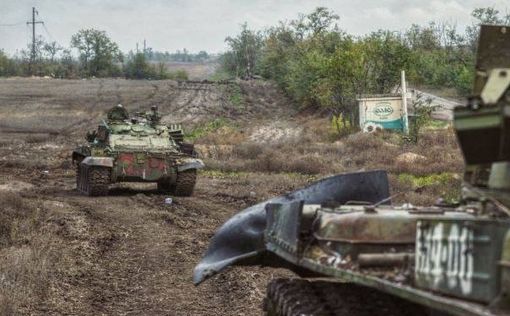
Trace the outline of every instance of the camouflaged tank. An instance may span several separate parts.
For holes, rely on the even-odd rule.
[[[194,283],[199,283],[231,265],[258,265],[289,268],[302,278],[273,279],[267,287],[266,310],[269,315],[472,315],[510,315],[510,26],[493,26],[483,25],[480,34],[473,93],[466,106],[454,109],[454,125],[466,165],[461,203],[416,207],[409,204],[392,205],[386,171],[376,171],[341,174],[321,180],[307,187],[256,205],[242,211],[228,221],[216,232],[205,255],[194,271]]]
[[[110,109],[106,117],[95,131],[87,133],[86,137],[88,144],[75,149],[72,154],[72,159],[76,166],[76,181],[77,189],[83,193],[92,196],[107,195],[110,184],[120,182],[156,182],[159,190],[178,196],[191,196],[195,186],[197,170],[204,167],[203,162],[197,158],[192,144],[185,143],[183,132],[180,125],[171,125],[167,126],[160,123],[160,117],[156,107],[152,107],[150,112],[142,113],[136,113],[132,117],[121,104]]]

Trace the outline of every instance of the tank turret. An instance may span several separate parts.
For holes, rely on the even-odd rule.
[[[106,119],[98,126],[97,130],[87,133],[86,138],[88,143],[75,149],[72,154],[72,159],[76,166],[76,182],[78,190],[88,195],[106,195],[110,184],[121,182],[156,182],[159,190],[170,194],[182,196],[190,196],[194,190],[197,174],[197,170],[204,167],[203,162],[196,157],[193,144],[184,142],[184,135],[180,124],[173,124],[167,125],[161,124],[161,117],[156,106],[151,107],[151,111],[143,112],[136,112],[133,116],[120,104],[108,110]]]

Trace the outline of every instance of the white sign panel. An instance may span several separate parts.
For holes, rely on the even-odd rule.
[[[398,96],[370,97],[358,99],[360,116],[360,127],[367,132],[371,132],[380,129],[390,129],[403,130],[404,124],[404,115],[402,97]]]

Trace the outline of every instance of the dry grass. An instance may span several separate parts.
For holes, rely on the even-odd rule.
[[[405,143],[398,134],[386,132],[375,134],[367,134],[361,133],[353,134],[335,142],[317,142],[316,138],[328,136],[323,131],[313,135],[305,134],[301,137],[283,142],[269,143],[241,142],[233,146],[218,145],[217,141],[210,147],[212,154],[205,158],[208,170],[239,173],[245,172],[256,173],[297,173],[319,177],[330,174],[363,170],[385,169],[391,176],[392,188],[394,192],[409,192],[397,197],[397,201],[407,200],[415,204],[430,204],[442,196],[452,200],[458,193],[457,187],[460,181],[454,176],[462,172],[463,163],[453,130],[447,129],[428,132],[422,136],[417,144]],[[417,184],[399,178],[400,174],[411,177],[423,187],[421,193],[414,193]],[[396,158],[411,153],[421,158],[415,161]]]
[[[218,128],[212,133],[207,133],[196,140],[195,143],[202,144],[230,145],[237,144],[241,143],[245,141],[246,137],[241,131],[233,126],[225,125]]]
[[[24,196],[11,192],[0,192],[0,315],[20,315],[24,314],[23,310],[30,308],[31,310],[46,298],[48,291],[49,280],[55,259],[53,254],[51,237],[42,230],[40,226],[44,223],[41,208],[34,205]]]
[[[33,134],[26,137],[25,138],[25,142],[31,144],[35,144],[48,142],[51,138],[49,134]]]

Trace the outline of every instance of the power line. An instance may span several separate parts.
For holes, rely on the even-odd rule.
[[[42,24],[43,27],[49,38],[53,41],[55,41],[55,39],[51,34],[47,28],[45,24]]]
[[[32,9],[32,21],[26,22],[27,26],[28,25],[32,24],[32,47],[31,60],[29,65],[30,67],[30,71],[32,71],[33,66],[35,62],[36,54],[36,47],[35,49],[36,43],[36,33],[35,35],[36,28],[36,24],[41,24],[45,25],[43,21],[36,21],[35,18],[37,13],[38,16],[38,10],[37,12],[34,6]]]
[[[4,24],[0,24],[0,27],[9,27],[21,25],[26,23],[24,22],[20,22],[18,23]]]

